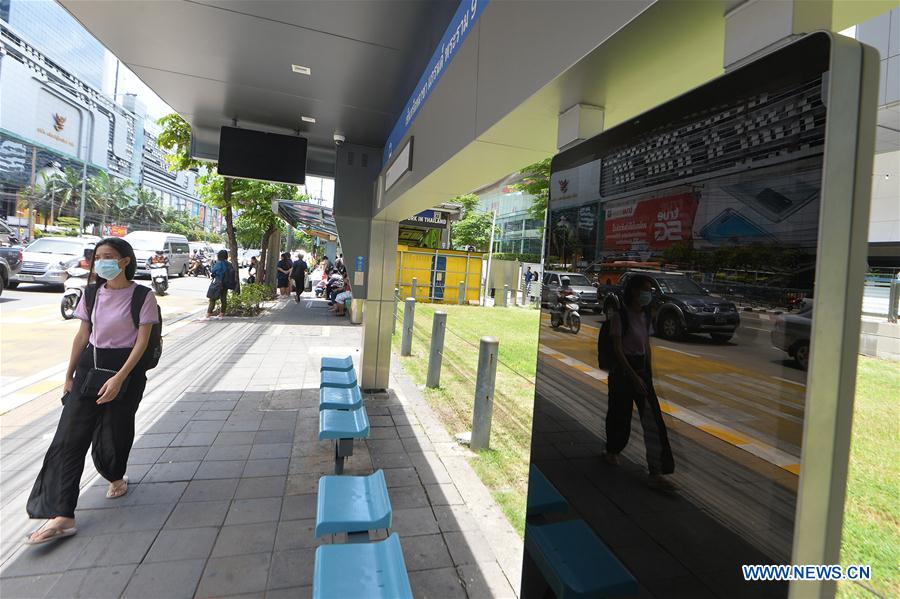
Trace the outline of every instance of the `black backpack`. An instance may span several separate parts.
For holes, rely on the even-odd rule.
[[[148,370],[154,368],[158,365],[162,352],[162,340],[161,336],[162,322],[161,310],[157,304],[158,322],[152,325],[150,336],[146,350],[139,363],[142,369]],[[134,290],[131,300],[130,310],[135,329],[140,327],[140,313],[150,288],[138,284]],[[98,288],[94,283],[86,287],[85,292],[86,307],[89,314],[91,313]],[[90,320],[88,326],[92,326]]]
[[[598,364],[600,369],[610,371],[617,364],[611,333],[611,319],[609,317],[602,325],[598,337],[598,345],[597,349],[598,357]],[[622,320],[622,330],[623,336],[629,325],[629,319],[626,311],[622,310],[616,312]]]
[[[232,264],[229,262],[225,264],[227,264],[227,271],[223,279],[223,285],[225,289],[230,290],[235,290],[237,287],[237,278],[235,274],[235,270]]]

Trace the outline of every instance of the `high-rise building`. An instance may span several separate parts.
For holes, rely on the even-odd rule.
[[[99,90],[103,90],[107,49],[61,6],[54,0],[0,0],[0,19],[7,22],[16,32],[62,68],[70,72],[91,86]]]

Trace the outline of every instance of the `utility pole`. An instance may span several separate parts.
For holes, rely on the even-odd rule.
[[[81,185],[80,204],[79,229],[80,233],[84,233],[84,229],[86,193],[87,167],[87,157],[84,157],[83,169]]]
[[[490,280],[492,260],[493,248],[496,224],[496,210],[492,210],[492,220],[490,241],[489,250],[489,254],[487,266],[487,271],[485,281],[484,293],[482,299],[482,305],[485,306],[486,304]]]

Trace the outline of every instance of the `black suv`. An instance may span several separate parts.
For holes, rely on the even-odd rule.
[[[687,333],[708,333],[714,341],[728,342],[740,324],[740,317],[735,305],[729,301],[710,295],[708,291],[682,273],[649,271],[630,271],[623,274],[615,290],[607,296],[604,305],[607,312],[611,309],[618,309],[621,299],[621,294],[629,278],[636,276],[643,276],[653,280],[654,290],[651,308],[656,333],[667,339],[676,339]]]

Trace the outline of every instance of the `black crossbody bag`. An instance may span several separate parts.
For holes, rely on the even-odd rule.
[[[99,397],[100,390],[107,381],[117,374],[118,371],[109,369],[99,368],[97,365],[97,350],[96,346],[92,346],[93,354],[93,367],[89,370],[81,387],[81,392],[82,396],[95,397]],[[98,298],[95,296],[92,308],[90,321],[93,328]],[[124,381],[120,391],[120,395],[127,387],[130,380],[130,375]]]

